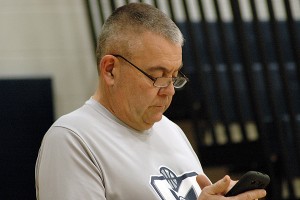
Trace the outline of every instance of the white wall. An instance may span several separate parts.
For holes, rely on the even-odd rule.
[[[53,83],[55,114],[56,118],[75,109],[80,106],[92,95],[97,83],[97,76],[93,45],[90,38],[88,25],[85,13],[85,8],[82,0],[0,0],[0,78],[23,77],[52,77]]]

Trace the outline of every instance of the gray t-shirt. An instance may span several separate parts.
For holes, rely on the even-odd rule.
[[[182,130],[165,116],[150,129],[142,132],[137,131],[129,127],[118,119],[94,99],[89,99],[82,107],[69,114],[63,116],[54,123],[45,135],[39,153],[36,165],[36,185],[37,199],[44,200],[74,200],[78,199],[91,200],[152,200],[156,199],[167,200],[196,200],[201,191],[196,181],[196,175],[203,172],[201,165],[196,155]]]

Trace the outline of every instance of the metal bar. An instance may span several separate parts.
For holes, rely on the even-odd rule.
[[[284,99],[287,106],[288,112],[290,116],[290,120],[292,124],[293,123],[295,118],[294,119],[295,115],[291,109],[291,97],[288,90],[288,82],[286,72],[284,68],[283,54],[282,53],[280,45],[279,30],[277,26],[277,25],[273,8],[273,4],[271,0],[267,0],[268,10],[269,11],[271,27],[272,37],[274,41],[276,58],[278,59],[278,62],[282,84],[284,89]],[[286,138],[284,134],[284,130],[281,130],[279,137],[280,137],[279,142],[281,150],[283,162],[284,169],[287,177],[288,187],[289,193],[292,199],[295,199],[295,192],[293,186],[292,178],[293,176],[290,169],[289,162],[289,152],[287,147],[285,141]]]
[[[116,9],[116,5],[114,0],[110,0],[110,3],[111,11],[114,11]]]
[[[154,5],[157,9],[158,8],[158,4],[157,0],[154,0]]]
[[[217,0],[214,0],[214,7],[216,12],[217,18],[217,24],[219,29],[218,33],[221,40],[220,47],[225,59],[225,63],[228,69],[229,74],[229,87],[232,88],[233,104],[234,102],[235,107],[233,107],[233,112],[237,114],[237,120],[241,128],[241,131],[243,138],[247,138],[245,125],[246,121],[244,116],[243,113],[243,107],[241,103],[240,98],[241,95],[237,87],[237,84],[234,77],[232,54],[231,50],[229,47],[228,40],[226,36],[226,32],[224,23],[222,21],[219,4]]]
[[[86,11],[88,16],[88,21],[90,29],[90,34],[94,48],[95,49],[96,49],[97,43],[97,38],[96,40],[97,36],[96,38],[97,33],[95,29],[95,27],[93,23],[93,18],[92,13],[90,5],[91,7],[91,5],[89,0],[85,0]]]
[[[239,45],[241,54],[241,58],[244,62],[244,63],[246,70],[246,74],[250,95],[250,100],[254,113],[254,118],[259,132],[259,136],[261,139],[260,141],[262,145],[263,145],[262,149],[264,152],[265,156],[267,156],[271,153],[267,144],[268,138],[266,134],[268,132],[268,128],[263,122],[263,118],[262,107],[258,99],[258,93],[257,89],[254,85],[256,78],[253,74],[251,67],[253,63],[251,62],[252,58],[250,57],[249,48],[247,42],[248,42],[245,38],[245,42],[240,42],[244,39],[245,35],[245,32],[242,21],[239,7],[239,1],[233,0],[231,0],[231,6],[234,18],[235,27],[235,31],[237,36],[237,42],[239,42]],[[270,169],[273,175],[274,173],[272,167],[272,165],[268,165],[269,171]]]
[[[101,19],[101,23],[104,24],[105,20],[105,18],[102,5],[101,4],[101,0],[97,0],[96,3],[97,1],[97,5]]]
[[[299,38],[298,38],[300,33],[298,34],[295,26],[295,22],[292,16],[292,14],[290,2],[289,0],[283,0],[287,16],[287,22],[289,34],[290,37],[289,37],[293,55],[296,66],[297,73],[298,77],[298,83],[300,86],[300,53]],[[296,145],[299,146],[300,146],[300,144]],[[299,139],[298,137],[298,141],[300,141]],[[300,150],[297,151],[300,152]]]
[[[289,36],[290,43],[294,60],[296,67],[299,88],[300,86],[300,50],[299,41],[297,37],[298,34],[295,26],[295,22],[292,16],[290,1],[288,0],[282,2],[284,2],[284,4],[287,16],[287,21]],[[300,166],[300,132],[299,128],[297,124],[297,113],[295,113],[293,108],[289,108],[293,113],[293,118],[292,127],[294,140],[293,140],[295,148],[298,164],[299,168]],[[298,173],[300,174],[300,169]]]
[[[222,92],[221,83],[218,76],[217,65],[215,54],[213,47],[213,43],[211,39],[208,25],[204,11],[203,5],[201,0],[198,0],[198,4],[199,6],[202,23],[203,31],[205,39],[204,38],[205,47],[208,51],[208,55],[209,61],[211,64],[212,70],[214,74],[213,79],[217,95],[216,97],[218,106],[220,110],[220,114],[221,120],[224,124],[226,137],[227,137],[227,142],[228,144],[232,143],[232,139],[229,128],[229,123],[228,117],[226,114],[225,106],[226,107],[225,103],[223,100],[222,96],[223,96]]]
[[[255,34],[255,40],[257,47],[258,54],[262,63],[264,77],[267,96],[267,101],[269,102],[273,119],[272,126],[277,128],[274,129],[277,135],[282,134],[278,131],[282,130],[281,124],[277,116],[279,116],[275,100],[275,96],[274,91],[272,87],[272,80],[269,73],[268,69],[267,52],[267,48],[264,40],[262,31],[260,27],[260,22],[259,22],[256,8],[255,4],[255,0],[250,0],[250,4],[253,17],[253,21]],[[267,160],[266,164],[268,165],[268,169],[272,180],[271,185],[272,190],[270,195],[273,195],[269,198],[276,198],[281,196],[281,189],[280,185],[281,183],[280,176],[278,180],[278,174],[274,171],[275,165],[277,160],[272,160],[272,153],[270,141],[270,137],[264,134],[263,133],[264,138],[262,138],[263,143]]]
[[[193,133],[197,141],[196,144],[198,149],[199,147],[199,143],[200,141],[204,141],[204,139],[203,134],[201,137],[200,134],[205,132],[205,125],[201,124],[203,123],[199,121],[199,112],[201,112],[201,106],[194,95],[195,95],[194,89],[192,88],[193,86],[192,84],[190,87],[186,87],[187,93],[189,97],[188,100],[188,102],[190,106],[190,115],[193,128]],[[176,23],[175,18],[174,10],[172,4],[172,0],[168,0],[168,4],[170,12],[171,19]]]
[[[199,78],[200,91],[203,93],[203,98],[200,100],[202,104],[202,108],[204,108],[204,112],[206,113],[207,121],[210,130],[211,130],[213,138],[212,138],[215,144],[218,141],[215,137],[215,132],[214,127],[212,121],[212,112],[207,105],[207,102],[209,102],[207,89],[204,85],[204,74],[202,70],[203,66],[201,66],[200,58],[201,54],[199,53],[197,48],[196,43],[195,35],[193,27],[189,14],[186,1],[182,0],[184,6],[184,10],[186,18],[186,23],[189,34],[190,40],[191,41],[189,45],[191,46],[193,57],[195,60],[196,66],[196,72],[198,78],[195,81],[198,81],[198,79]],[[197,121],[194,121],[194,128],[198,129]],[[198,141],[200,142],[199,146],[204,145],[203,141]],[[199,133],[195,132],[197,133],[195,134],[201,134]]]
[[[253,75],[251,67],[253,63],[252,62],[250,56],[249,48],[247,38],[246,40],[244,26],[241,16],[240,10],[239,1],[234,0],[230,0],[231,4],[232,14],[233,12],[233,18],[235,29],[235,33],[237,37],[237,41],[242,62],[245,67],[246,79],[248,88],[250,93],[249,98],[250,96],[250,106],[254,113],[254,120],[255,122],[258,126],[259,132],[260,134],[264,134],[263,130],[262,121],[263,117],[260,111],[262,110],[257,100],[258,94],[257,95],[257,90],[254,86],[253,83],[255,82],[255,78]]]
[[[175,22],[175,19],[174,10],[172,6],[172,0],[168,0],[168,4],[170,12],[171,19]]]

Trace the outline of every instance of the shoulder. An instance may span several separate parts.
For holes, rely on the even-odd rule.
[[[56,120],[52,126],[53,127],[59,127],[71,130],[74,132],[81,132],[84,130],[89,130],[93,125],[94,124],[102,124],[108,118],[106,117],[105,117],[104,113],[99,111],[95,108],[92,106],[88,104],[84,104],[83,106],[67,114],[62,116]]]
[[[56,120],[53,124],[48,130],[44,136],[43,141],[44,144],[59,145],[64,146],[76,143],[78,144],[80,143],[84,143],[81,130],[83,130],[90,126],[92,118],[93,118],[92,115],[91,111],[87,111],[87,110],[84,106],[72,112],[62,116]]]
[[[74,124],[80,124],[84,122],[85,123],[90,120],[91,117],[92,119],[92,113],[93,111],[89,109],[88,109],[85,105],[77,109],[76,110],[62,116],[57,119],[53,125],[54,126],[66,126]]]

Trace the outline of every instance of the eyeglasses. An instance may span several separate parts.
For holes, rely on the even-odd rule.
[[[137,66],[122,56],[117,54],[112,54],[113,56],[121,58],[134,67],[146,76],[153,81],[153,85],[156,87],[160,88],[164,88],[168,87],[172,82],[174,87],[175,88],[182,88],[189,80],[180,70],[179,72],[179,76],[175,77],[159,77],[155,78],[148,74]]]

